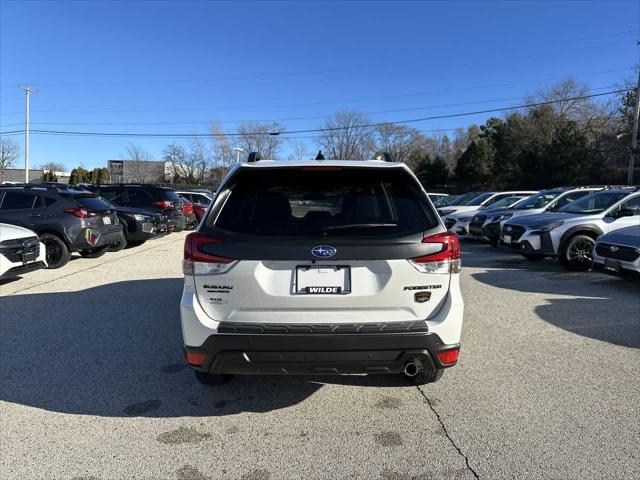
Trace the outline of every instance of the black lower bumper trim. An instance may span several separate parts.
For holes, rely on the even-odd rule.
[[[437,334],[426,332],[405,333],[347,334],[288,334],[284,335],[268,334],[218,334],[210,336],[200,347],[185,346],[185,350],[206,353],[207,359],[202,366],[193,368],[211,373],[248,374],[341,374],[364,373],[401,373],[408,361],[417,362],[421,368],[428,371],[436,371],[452,365],[442,365],[437,358],[437,352],[456,348],[460,345],[445,345]]]
[[[39,269],[46,268],[44,262],[35,262],[29,263],[24,265],[12,268],[6,271],[0,278],[0,279],[4,279],[11,278],[31,272]]]

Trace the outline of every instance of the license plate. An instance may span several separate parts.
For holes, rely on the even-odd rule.
[[[26,252],[28,253],[23,253],[22,258],[22,263],[25,264],[32,262],[36,260],[36,256],[35,252]]]
[[[605,269],[611,271],[616,272],[620,272],[620,262],[607,259],[605,259],[604,266]]]
[[[503,240],[505,244],[511,244],[511,236],[509,235],[504,235]]]
[[[111,223],[111,221],[110,217],[106,216],[102,218],[103,220],[103,224],[108,225],[112,224]]]
[[[351,292],[351,273],[350,266],[338,265],[303,265],[296,267],[295,284],[294,289],[296,294],[319,295],[332,295],[347,294]]]

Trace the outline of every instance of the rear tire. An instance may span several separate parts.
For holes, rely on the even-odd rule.
[[[71,257],[71,253],[65,242],[55,234],[46,233],[39,236],[40,240],[45,246],[46,252],[47,269],[57,269],[62,267],[67,264]]]
[[[206,372],[196,370],[194,371],[197,381],[205,385],[219,385],[228,383],[234,376],[230,374],[213,374]]]
[[[578,234],[567,240],[561,250],[560,255],[560,260],[564,267],[573,271],[586,271],[590,269],[593,263],[593,255],[592,250],[596,243],[594,239],[587,235],[582,235]]]
[[[120,239],[110,245],[108,249],[109,252],[117,252],[123,250],[127,245],[127,240],[125,235],[122,231]]]
[[[545,257],[544,255],[540,254],[523,254],[523,257],[530,261],[540,261],[544,259]]]
[[[78,253],[84,258],[98,258],[102,256],[109,250],[110,246],[111,245],[90,249],[80,250]]]

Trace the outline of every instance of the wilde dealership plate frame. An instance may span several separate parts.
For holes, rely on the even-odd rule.
[[[308,264],[304,265],[296,265],[295,272],[293,291],[296,295],[343,295],[350,294],[352,290],[351,265],[323,265]],[[342,272],[342,285],[325,284],[315,285],[304,285],[300,287],[301,272],[308,272],[314,270],[331,270],[335,272]],[[333,289],[333,291],[327,291],[327,289]]]

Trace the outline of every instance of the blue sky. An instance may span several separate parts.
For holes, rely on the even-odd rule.
[[[27,82],[36,90],[31,103],[32,129],[116,132],[205,133],[214,119],[230,132],[243,120],[280,120],[289,130],[319,127],[335,110],[348,108],[363,111],[373,121],[388,121],[514,105],[525,95],[572,74],[596,91],[604,91],[634,76],[634,66],[640,62],[640,48],[633,45],[640,36],[640,1],[441,2],[339,1],[312,2],[98,1],[0,1],[0,132],[22,129],[24,96],[16,86]],[[50,161],[64,162],[67,166],[106,166],[106,160],[122,157],[127,143],[133,141],[160,159],[162,147],[173,140],[53,136],[33,135],[31,143],[31,162],[35,165]],[[423,122],[411,125],[423,131],[451,129],[485,121],[486,115]],[[305,141],[310,155],[318,146],[307,134]]]

